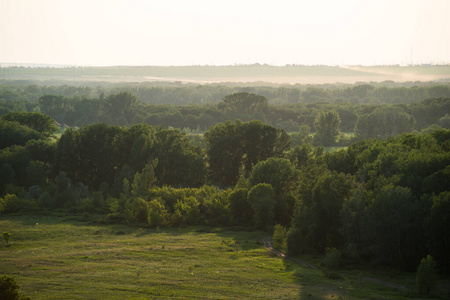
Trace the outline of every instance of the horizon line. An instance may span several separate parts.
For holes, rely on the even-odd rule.
[[[281,65],[276,65],[264,63],[254,63],[216,64],[218,65],[210,64],[175,65],[134,65],[130,64],[104,65],[88,65],[66,64],[33,63],[2,62],[0,62],[0,68],[11,67],[45,68],[104,68],[127,67],[246,67],[250,66],[259,67],[395,67],[440,66],[450,66],[450,62],[440,63],[432,63],[400,64],[329,64],[294,64],[296,63]]]

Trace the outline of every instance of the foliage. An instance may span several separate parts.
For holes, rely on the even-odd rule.
[[[7,194],[2,198],[0,198],[0,213],[11,213],[18,212],[21,210],[26,210],[31,208],[31,202],[26,199],[19,197],[14,194]]]
[[[210,168],[210,177],[213,182],[226,186],[230,186],[236,184],[240,174],[241,168],[246,175],[251,172],[253,166],[259,162],[267,159],[271,157],[283,157],[290,146],[290,137],[282,130],[278,130],[259,121],[254,121],[243,123],[240,120],[235,123],[227,122],[219,124],[210,128],[205,134],[205,138],[207,143],[207,155]]]
[[[325,256],[322,262],[323,265],[328,268],[333,269],[340,267],[342,264],[342,254],[340,250],[336,248],[332,247],[330,248],[326,248],[325,251]]]
[[[298,179],[298,173],[291,164],[289,160],[284,158],[269,158],[268,160],[262,161],[255,165],[249,178],[249,187],[251,188],[256,185],[262,183],[266,183],[271,185],[274,191],[276,203],[275,206],[275,221],[286,226],[290,224],[293,213],[295,201],[293,197],[296,183]]]
[[[6,276],[1,276],[0,279],[0,298],[6,300],[22,300],[31,299],[19,293],[20,286],[17,284],[14,278]]]
[[[33,112],[11,112],[1,117],[2,119],[13,122],[17,122],[28,127],[37,132],[47,139],[54,137],[55,133],[59,132],[59,128],[56,125],[54,120],[49,116],[41,113]]]
[[[266,183],[260,183],[250,188],[248,195],[248,202],[249,202],[253,212],[252,220],[254,225],[258,228],[263,228],[269,226],[273,224],[275,215],[274,210],[276,203],[274,191],[271,185]]]
[[[6,244],[8,244],[11,237],[11,234],[8,232],[3,232],[2,237]]]
[[[415,121],[414,117],[409,114],[399,107],[384,106],[376,108],[373,112],[366,114],[362,114],[359,116],[355,126],[355,134],[359,139],[378,138],[385,138],[399,134],[410,132],[414,129]]]
[[[287,229],[281,225],[279,224],[278,224],[274,226],[274,231],[272,237],[273,245],[275,249],[277,249],[281,251],[286,251],[286,245]]]
[[[163,203],[157,199],[154,199],[148,203],[149,209],[148,215],[147,219],[150,226],[167,226],[169,221],[168,218],[168,212]]]
[[[339,115],[336,111],[328,111],[319,113],[316,119],[314,124],[316,131],[314,138],[314,144],[317,145],[326,147],[331,146],[335,144],[336,140],[340,133],[339,129],[341,122]]]
[[[422,259],[417,269],[416,278],[416,284],[417,288],[421,294],[428,295],[435,289],[438,278],[436,266],[436,262],[432,256],[428,255],[427,257]]]

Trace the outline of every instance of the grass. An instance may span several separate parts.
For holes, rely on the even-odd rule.
[[[257,231],[211,230],[199,227],[161,230],[120,225],[100,225],[85,223],[62,217],[28,216],[0,216],[0,232],[11,232],[11,245],[0,244],[0,275],[13,276],[21,287],[21,292],[33,299],[149,299],[155,298],[170,299],[391,299],[406,299],[407,295],[394,289],[368,282],[360,282],[352,277],[335,280],[327,278],[322,272],[307,268],[293,261],[275,257],[263,248],[260,241],[266,233]]]

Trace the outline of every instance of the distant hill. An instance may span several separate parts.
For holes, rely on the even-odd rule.
[[[47,80],[128,82],[167,81],[172,82],[195,83],[201,84],[206,83],[231,82],[251,83],[258,82],[296,84],[294,83],[307,84],[340,83],[371,82],[394,81],[398,82],[415,81],[441,81],[450,82],[450,65],[397,66],[302,66],[298,65],[280,66],[261,65],[257,64],[251,65],[219,66],[125,66],[103,67],[56,67],[52,66],[44,67],[16,66],[12,67],[4,63],[0,70],[0,79],[7,80]]]

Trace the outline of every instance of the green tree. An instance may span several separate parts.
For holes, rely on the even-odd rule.
[[[57,127],[55,122],[52,118],[47,115],[39,113],[33,112],[29,113],[25,112],[11,112],[1,118],[8,121],[15,121],[27,126],[33,130],[39,132],[42,136],[46,138],[53,138],[55,133],[59,132],[59,128]]]
[[[200,149],[192,146],[189,140],[184,133],[178,130],[168,129],[170,130],[160,129],[155,134],[156,139],[153,148],[153,153],[158,159],[158,165],[155,170],[159,185],[165,185],[191,187],[199,187],[204,184],[206,173],[206,166]]]
[[[265,111],[268,105],[268,100],[263,96],[257,95],[252,93],[242,92],[238,92],[240,93],[235,93],[224,97],[219,105],[219,109],[235,112],[246,113],[252,113],[260,111]]]
[[[136,197],[132,197],[127,200],[125,204],[125,213],[124,211],[126,221],[130,223],[147,223],[148,221],[149,207],[148,202],[141,198]]]
[[[357,138],[361,139],[376,138],[386,138],[390,136],[394,136],[398,134],[410,132],[414,129],[415,121],[414,117],[406,112],[401,108],[397,106],[384,106],[376,108],[373,112],[366,114],[361,114],[356,122],[354,131]]]
[[[276,204],[274,191],[271,185],[266,183],[260,183],[251,188],[248,194],[248,201],[253,211],[252,219],[255,226],[259,228],[263,228],[269,226],[273,224],[275,215],[274,210]]]
[[[417,269],[416,276],[416,285],[418,290],[421,294],[428,295],[434,290],[438,279],[436,264],[432,256],[428,255],[427,257],[422,259]]]
[[[371,247],[374,253],[378,258],[386,263],[395,264],[403,267],[409,262],[405,261],[406,255],[405,250],[412,246],[408,243],[415,243],[414,233],[411,230],[411,220],[413,205],[413,198],[410,189],[399,186],[395,186],[391,184],[383,186],[377,191],[369,210],[369,220]]]
[[[339,115],[336,111],[328,111],[326,112],[320,112],[316,118],[314,125],[316,130],[314,137],[314,142],[316,145],[325,146],[325,147],[335,145],[336,140],[340,133],[339,129],[341,121]]]
[[[430,246],[430,250],[433,255],[440,263],[440,269],[445,272],[450,272],[450,238],[448,233],[450,232],[450,191],[445,191],[436,196],[433,197],[432,201],[433,201],[430,213],[427,222],[428,235]]]
[[[289,160],[284,158],[269,158],[268,160],[262,161],[255,165],[249,179],[250,188],[260,183],[266,183],[271,185],[274,191],[276,200],[275,211],[275,221],[285,226],[290,224],[293,213],[295,201],[293,196],[296,182],[298,178],[298,173],[291,164]]]
[[[8,244],[11,237],[11,234],[8,232],[3,232],[2,237],[6,244]]]
[[[110,124],[113,124],[121,126],[128,125],[131,121],[139,106],[140,101],[136,96],[128,92],[119,92],[121,93],[113,94],[109,95],[103,102],[100,114],[102,119],[106,121],[111,120]]]
[[[243,150],[241,146],[241,137],[239,131],[239,126],[243,123],[239,121],[234,124],[228,121],[227,122],[217,124],[209,129],[204,135],[207,145],[207,155],[209,167],[208,170],[210,179],[214,183],[220,184],[224,186],[230,186],[235,184],[239,176],[239,172],[242,162]]]
[[[276,224],[274,228],[274,232],[272,238],[274,248],[283,251],[285,251],[287,246],[286,244],[287,230],[286,228],[279,224]]]
[[[339,230],[341,226],[341,220],[339,216],[339,212],[343,205],[344,200],[350,196],[353,181],[353,177],[342,173],[338,174],[327,170],[323,171],[320,166],[310,170],[308,175],[313,178],[304,177],[305,182],[299,186],[299,192],[300,200],[294,215],[293,224],[288,234],[288,249],[290,253],[297,254],[304,252],[324,251],[326,247],[339,247],[342,243],[342,236]]]
[[[198,223],[200,218],[200,208],[199,210],[200,203],[194,196],[190,196],[181,200],[177,200],[176,204],[174,206],[175,211],[174,216],[177,224],[173,225],[193,225]]]
[[[30,186],[38,185],[42,186],[45,184],[47,177],[47,173],[48,171],[44,163],[40,161],[31,161],[26,169],[26,179],[27,187],[32,187]]]
[[[161,201],[157,199],[154,199],[148,203],[149,208],[148,217],[148,222],[150,226],[163,226],[168,225],[168,212],[164,205]]]
[[[30,298],[23,295],[19,293],[20,286],[17,284],[14,278],[6,276],[1,276],[0,279],[0,298],[4,300],[29,300]]]
[[[24,146],[28,141],[33,140],[38,140],[44,137],[36,131],[32,129],[27,126],[23,125],[18,122],[8,121],[0,118],[0,150],[14,145],[19,145]]]
[[[143,170],[139,174],[139,172],[135,174],[133,182],[131,185],[131,195],[135,197],[142,197],[146,198],[148,196],[149,190],[153,184],[157,181],[154,171],[155,165],[156,167],[159,161],[155,160],[150,164],[146,164]]]
[[[254,121],[243,123],[238,120],[234,124],[230,122],[220,123],[212,127],[204,134],[207,144],[207,155],[209,166],[209,176],[213,182],[227,186],[235,185],[241,173],[250,173],[254,165],[271,157],[281,157],[285,155],[290,146],[290,137],[282,130],[276,129],[259,121]]]
[[[229,207],[230,210],[235,222],[239,224],[249,225],[251,221],[252,210],[250,205],[247,200],[248,196],[248,189],[244,188],[237,188],[228,195],[228,200],[230,204]]]

